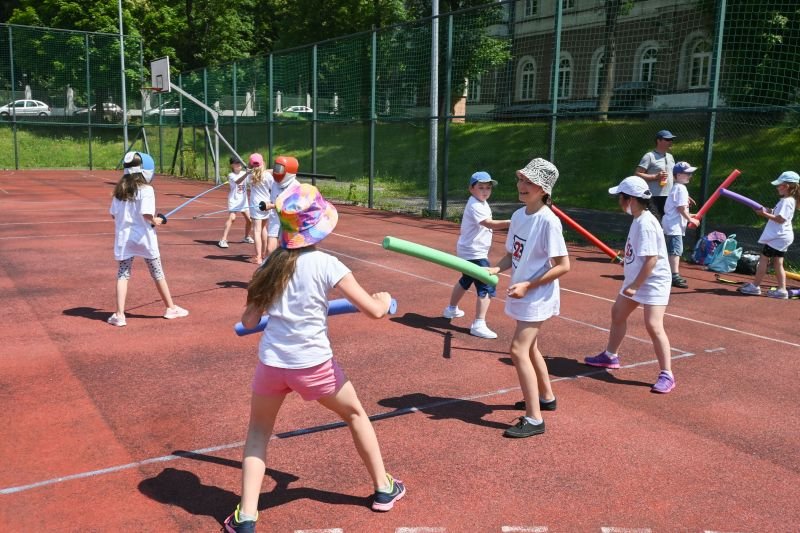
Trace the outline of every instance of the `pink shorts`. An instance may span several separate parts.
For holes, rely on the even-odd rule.
[[[264,396],[284,395],[294,391],[300,394],[303,399],[307,401],[317,400],[322,397],[335,394],[347,380],[346,376],[337,363],[332,358],[324,362],[312,367],[301,369],[288,369],[265,365],[259,361],[252,384],[252,391],[256,394]]]

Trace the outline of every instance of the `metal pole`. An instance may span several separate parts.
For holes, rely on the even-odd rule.
[[[436,206],[438,177],[437,173],[438,163],[438,61],[439,48],[438,46],[439,4],[439,0],[432,0],[431,44],[431,57],[430,104],[431,108],[430,115],[430,123],[429,172],[429,187],[428,208],[431,213],[435,210]]]
[[[233,64],[233,73],[232,77],[233,85],[233,144],[234,148],[238,149],[238,140],[237,117],[237,76],[238,70],[236,61]]]
[[[717,108],[719,101],[719,82],[721,66],[722,44],[724,33],[726,6],[726,0],[719,0],[716,24],[716,32],[712,56],[712,77],[710,81],[709,100],[708,104],[710,108],[709,119],[704,148],[704,163],[702,182],[702,193],[700,205],[702,205],[708,197],[709,179],[711,172],[713,146],[715,135]],[[697,231],[699,236],[705,234],[705,223],[707,217],[703,217]]]
[[[267,116],[268,124],[268,148],[269,162],[273,161],[273,151],[274,133],[273,129],[274,99],[273,72],[273,55],[271,52],[268,56],[268,65],[267,63],[268,70],[267,74],[268,78],[268,112]]]
[[[123,19],[122,0],[118,0],[119,35],[120,43],[120,53],[122,102],[123,116],[123,134],[124,142],[123,146],[127,148],[128,144],[128,125],[127,106],[126,83],[125,69],[124,48]]]
[[[14,72],[14,62],[12,30],[11,26],[8,26],[9,42],[10,67],[11,81],[11,93],[12,102],[16,101],[16,96]],[[17,137],[17,130],[15,109],[12,105],[12,114],[13,118],[12,131],[14,149],[15,169],[19,171],[19,159]]]
[[[376,109],[377,105],[376,81],[377,75],[377,30],[373,30],[372,35],[371,66],[370,93],[370,115],[369,146],[369,165],[368,188],[368,207],[373,209],[374,203],[375,158],[375,150],[377,119]]]
[[[312,48],[312,133],[312,173],[316,173],[317,169],[317,114],[318,110],[317,99],[318,54],[318,48],[316,44]]]
[[[555,152],[557,121],[558,105],[559,77],[561,38],[562,27],[563,5],[562,1],[556,1],[556,13],[554,27],[554,36],[553,55],[552,74],[551,78],[553,83],[551,96],[552,100],[551,107],[551,117],[549,137],[548,157],[549,161],[554,162],[555,158]]]
[[[91,107],[91,87],[90,64],[90,51],[88,34],[85,34],[86,73],[86,84],[87,106],[88,136],[88,146],[89,166],[89,170],[93,170],[92,136],[91,117],[92,113],[88,111]]]
[[[449,181],[448,177],[449,169],[449,141],[451,117],[449,104],[452,90],[452,57],[453,35],[453,17],[451,13],[448,17],[446,61],[446,84],[445,93],[448,106],[444,129],[443,177],[441,216],[442,221],[446,218],[448,198],[448,189]]]

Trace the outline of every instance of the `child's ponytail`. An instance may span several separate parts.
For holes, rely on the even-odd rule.
[[[787,196],[795,199],[796,204],[800,205],[800,184],[794,183],[786,183],[787,187]]]
[[[295,271],[297,259],[301,253],[314,247],[306,247],[297,249],[289,249],[279,248],[272,252],[263,265],[256,270],[248,286],[247,304],[265,311],[275,300],[281,296]]]

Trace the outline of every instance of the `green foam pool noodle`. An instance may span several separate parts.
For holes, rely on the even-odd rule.
[[[393,237],[388,236],[384,238],[382,245],[385,249],[429,261],[460,272],[490,285],[496,286],[498,282],[498,277],[489,273],[486,269],[456,256],[431,248],[408,241]]]

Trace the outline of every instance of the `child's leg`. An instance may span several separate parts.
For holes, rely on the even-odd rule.
[[[531,354],[535,344],[541,322],[529,322],[517,321],[517,326],[511,345],[510,354],[516,370],[526,405],[526,416],[538,420],[543,420],[539,404],[538,376],[532,360]]]
[[[133,258],[129,258],[119,262],[119,265],[117,279],[115,290],[115,297],[116,309],[115,314],[120,318],[124,318],[125,307],[128,283],[131,273]]]
[[[536,374],[539,398],[546,400],[551,400],[555,399],[549,376],[549,372],[544,358],[538,348],[538,336],[537,336],[530,351],[530,358]]]
[[[680,256],[676,255],[669,255],[668,258],[671,271],[673,275],[678,275],[679,273]]]
[[[644,316],[646,329],[652,341],[661,370],[671,372],[671,346],[663,325],[663,320],[666,308],[666,305],[644,305]]]
[[[236,217],[235,212],[230,212],[228,218],[225,223],[222,239],[220,239],[227,242],[229,231]]]
[[[777,289],[782,290],[786,290],[786,273],[784,267],[784,257],[773,257],[773,265],[774,271],[777,281]]]
[[[757,270],[752,283],[757,287],[760,286],[770,264],[771,258],[766,256],[762,252],[759,262],[757,266]],[[784,278],[784,285],[785,283],[785,276]]]
[[[616,354],[626,334],[627,328],[627,319],[633,311],[640,305],[635,301],[621,294],[618,294],[615,302],[612,307],[609,337],[606,349],[609,353]]]
[[[252,235],[252,220],[248,212],[246,211],[242,211],[241,213],[243,216],[245,220],[245,230],[244,228],[245,233],[244,237],[246,238]]]
[[[488,311],[491,301],[491,299],[487,293],[486,295],[482,296],[478,296],[476,302],[476,320],[485,320],[486,315]]]
[[[457,307],[459,302],[466,292],[466,290],[461,285],[459,280],[454,286],[451,294],[450,303],[450,307]]]
[[[251,398],[251,410],[247,436],[243,452],[242,471],[242,486],[240,511],[248,515],[256,516],[259,497],[266,466],[267,445],[272,433],[276,417],[286,395],[261,396],[254,393]]]
[[[277,249],[279,244],[279,241],[277,237],[267,237],[266,244],[264,252],[264,258],[268,257],[271,253]]]
[[[325,407],[339,415],[349,428],[356,448],[372,480],[375,489],[386,488],[389,484],[376,435],[368,416],[361,404],[351,382],[347,380],[335,394],[319,398],[318,402]]]
[[[257,218],[253,220],[256,261],[260,264],[264,258],[263,251],[266,245],[266,220]]]
[[[165,305],[169,309],[173,309],[175,305],[172,299],[170,291],[168,287],[161,263],[160,258],[153,259],[144,259],[150,271],[151,276],[156,284],[156,287]]]

